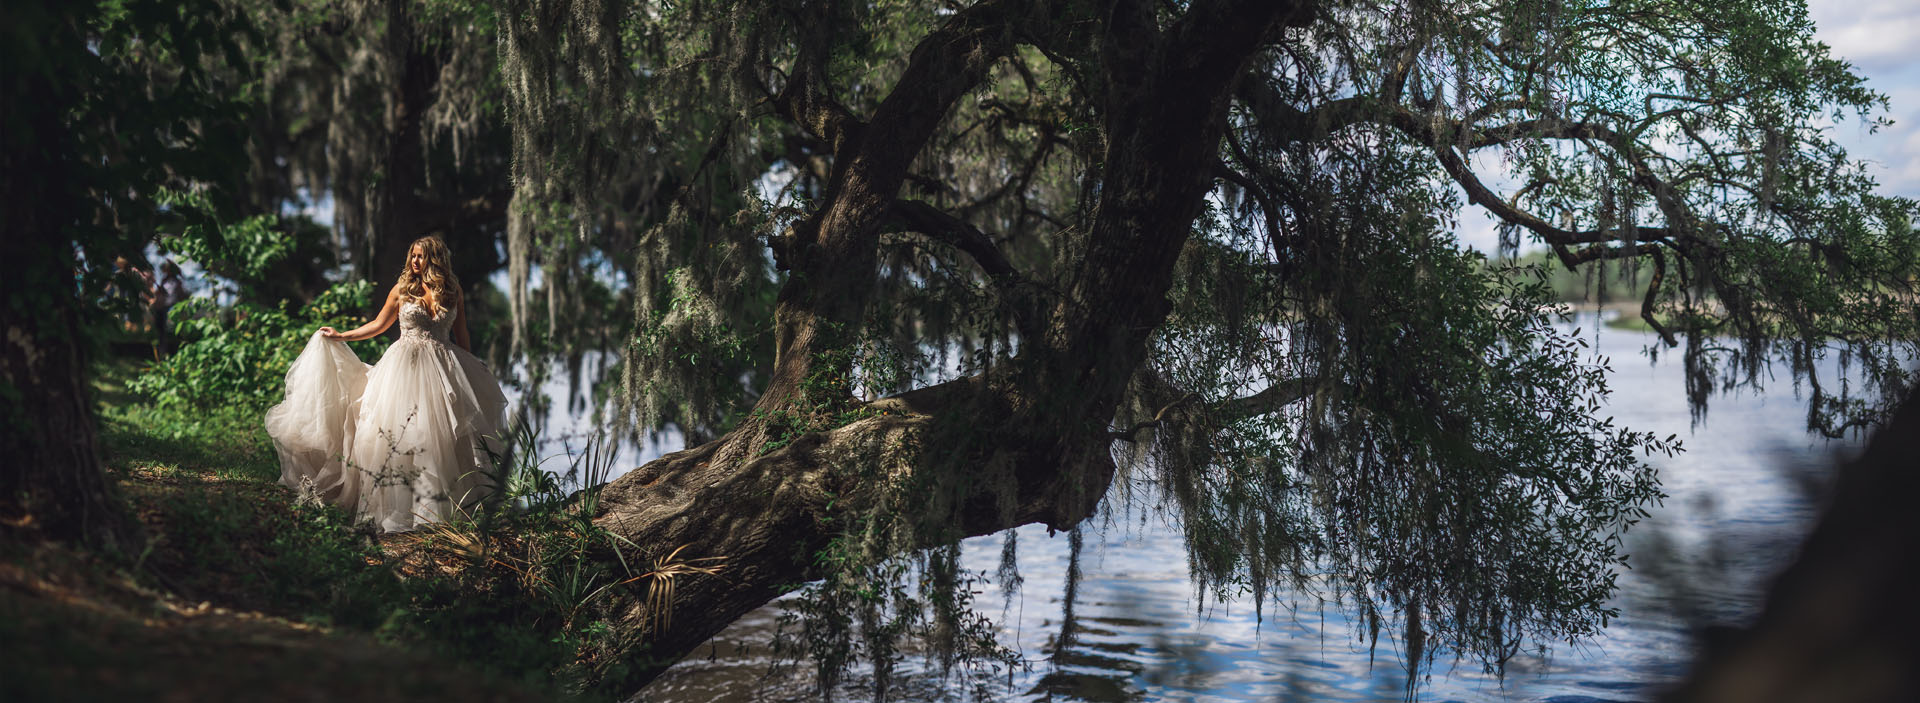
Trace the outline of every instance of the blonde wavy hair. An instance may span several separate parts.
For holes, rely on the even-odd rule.
[[[460,286],[457,276],[451,271],[451,254],[445,242],[438,235],[429,235],[415,240],[408,249],[409,260],[413,247],[420,247],[427,262],[422,272],[415,274],[410,267],[403,263],[403,268],[397,284],[404,301],[417,302],[426,306],[429,291],[434,304],[428,308],[437,315],[440,309],[450,309],[458,299]]]

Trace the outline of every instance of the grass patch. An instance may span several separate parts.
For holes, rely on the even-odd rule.
[[[384,536],[354,525],[346,511],[302,502],[278,484],[279,466],[259,408],[246,404],[189,409],[152,403],[124,383],[145,364],[123,359],[102,364],[93,380],[107,471],[148,537],[142,554],[117,557],[71,552],[27,538],[0,541],[0,644],[20,643],[33,654],[0,665],[0,700],[73,698],[70,688],[94,676],[122,676],[121,685],[101,687],[97,699],[141,700],[224,686],[193,698],[250,699],[287,689],[273,680],[303,681],[331,697],[357,698],[379,682],[344,675],[338,681],[287,670],[302,656],[315,659],[308,671],[334,670],[348,660],[408,661],[410,665],[372,667],[392,679],[380,699],[445,676],[416,676],[411,669],[442,671],[468,682],[408,698],[502,700],[530,690],[536,699],[611,699],[632,693],[595,689],[601,680],[614,680],[642,649],[612,626],[618,612],[645,596],[650,574],[610,566],[609,550],[637,565],[654,563],[637,548],[625,553],[531,460],[532,436],[524,437],[513,484],[526,489],[508,504],[414,533]],[[287,661],[235,656],[236,640],[282,638],[276,645]],[[479,682],[510,682],[500,695],[454,696]],[[489,672],[482,677],[464,667],[478,664]],[[197,666],[176,665],[181,658],[197,658]]]
[[[1654,332],[1652,326],[1642,317],[1636,313],[1632,314],[1623,313],[1615,316],[1605,322],[1605,326],[1610,329],[1650,333]]]

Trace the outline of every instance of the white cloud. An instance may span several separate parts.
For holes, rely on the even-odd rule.
[[[1832,47],[1834,54],[1854,63],[1856,72],[1867,80],[1867,87],[1888,95],[1891,108],[1877,116],[1889,117],[1894,123],[1872,134],[1859,122],[1833,125],[1831,135],[1847,150],[1852,158],[1868,163],[1868,171],[1880,181],[1882,194],[1920,197],[1920,59],[1920,0],[1810,0],[1809,13],[1816,25],[1816,38]]]
[[[329,195],[316,204],[304,208],[304,212],[317,223],[323,226],[330,227],[334,224],[335,212],[335,203],[333,198]]]
[[[1816,38],[1833,47],[1835,54],[1848,60],[1870,73],[1900,69],[1909,64],[1916,45],[1920,45],[1920,3],[1912,0],[1882,0],[1878,1],[1844,0],[1812,0],[1809,4],[1809,12],[1816,25]]]

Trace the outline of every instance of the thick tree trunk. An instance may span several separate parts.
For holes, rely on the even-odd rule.
[[[36,12],[22,11],[23,21],[41,21],[46,42],[23,54],[0,50],[12,69],[6,87],[8,104],[34,106],[16,112],[0,142],[0,301],[0,518],[15,526],[36,526],[48,535],[126,551],[137,546],[138,534],[111,495],[97,449],[95,422],[85,380],[87,353],[72,273],[80,266],[74,255],[74,230],[90,211],[74,159],[79,152],[65,123],[77,101],[77,81],[65,79],[72,67],[45,65],[84,52],[81,32],[71,23],[85,12],[48,3]]]
[[[927,547],[1035,522],[1065,531],[1091,515],[1115,475],[1107,426],[1119,391],[1108,392],[1106,406],[1078,405],[1089,416],[1046,415],[1062,406],[1036,398],[1070,386],[1066,382],[1019,391],[1010,379],[978,375],[868,404],[878,415],[827,431],[806,434],[769,453],[765,425],[753,423],[703,446],[666,456],[639,468],[603,488],[598,523],[656,556],[680,550],[680,559],[725,558],[724,574],[676,583],[666,627],[654,629],[662,614],[648,611],[638,593],[629,601],[620,627],[644,643],[626,686],[639,687],[742,615],[785,592],[793,584],[819,577],[814,557],[844,530],[847,518],[870,515],[880,508],[911,515]],[[1123,380],[1130,370],[1101,365]]]
[[[444,49],[431,48],[429,39],[419,36],[409,2],[388,2],[387,17],[389,51],[403,58],[387,122],[391,129],[385,148],[385,168],[380,216],[370,237],[369,258],[359,274],[382,288],[396,281],[411,242],[430,233],[440,232],[457,255],[456,266],[469,274],[462,278],[472,283],[498,266],[489,225],[504,222],[512,190],[504,187],[480,194],[436,194],[429,188],[425,117],[437,98],[440,77],[448,58]],[[485,261],[486,268],[470,266]]]
[[[372,233],[372,268],[361,273],[382,287],[393,282],[401,269],[410,242],[422,234],[421,212],[425,205],[423,198],[427,186],[423,123],[439,78],[439,63],[434,57],[419,50],[410,12],[405,2],[388,2],[386,40],[392,54],[403,58],[387,122],[391,130],[387,138],[385,168],[380,216]]]
[[[5,333],[0,348],[0,423],[0,466],[0,518],[18,525],[34,525],[52,537],[79,541],[110,550],[127,550],[137,546],[138,535],[110,492],[97,449],[97,433],[85,377],[87,355],[71,280],[45,273],[70,271],[75,263],[60,238],[38,238],[8,233],[0,237],[0,262],[4,262],[8,304],[0,307],[0,329]],[[4,196],[12,202],[46,202],[18,198],[10,187]],[[45,171],[8,169],[8,173],[45,175]]]
[[[989,441],[974,423],[1008,404],[974,377],[872,404],[884,413],[829,431],[805,435],[777,450],[731,462],[715,460],[729,438],[670,455],[637,469],[602,489],[599,524],[660,556],[681,548],[680,559],[724,557],[723,574],[678,582],[663,629],[650,626],[664,614],[647,611],[642,597],[631,600],[620,626],[644,643],[629,686],[640,686],[739,617],[807,579],[818,578],[814,558],[838,534],[845,517],[864,515],[882,507],[911,513],[920,526],[937,526],[925,546],[1036,522],[1064,531],[1090,514],[1112,476],[1111,461],[1101,471],[1085,473],[1085,484],[1065,485],[1052,448]]]

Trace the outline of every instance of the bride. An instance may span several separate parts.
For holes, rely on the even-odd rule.
[[[506,401],[497,380],[470,351],[464,304],[445,243],[435,235],[413,242],[402,275],[373,321],[347,332],[320,327],[287,372],[284,402],[269,409],[264,422],[280,457],[283,484],[353,511],[358,520],[372,521],[385,531],[405,531],[453,517],[491,490],[483,442],[491,446],[503,424]],[[402,333],[375,366],[365,365],[343,342],[370,339],[386,331],[397,319]]]

